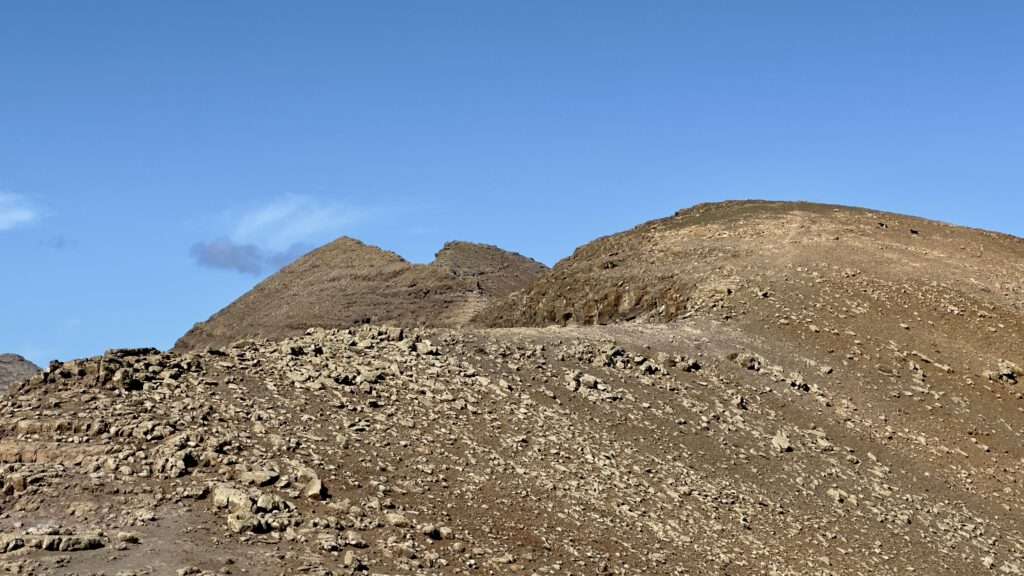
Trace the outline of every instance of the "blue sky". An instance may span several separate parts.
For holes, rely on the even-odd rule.
[[[552,264],[583,242],[702,201],[736,198],[807,199],[905,212],[1024,236],[1024,4],[1017,2],[630,1],[400,2],[46,2],[0,2],[0,250],[4,273],[0,288],[0,352],[19,352],[39,363],[100,353],[110,347],[149,345],[163,348],[300,251],[345,234],[391,249],[413,261],[427,261],[449,238],[494,243]]]

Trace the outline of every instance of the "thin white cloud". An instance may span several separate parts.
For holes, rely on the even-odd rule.
[[[252,244],[271,251],[284,251],[298,243],[304,243],[323,239],[323,235],[337,236],[345,228],[358,218],[358,212],[340,205],[327,203],[312,197],[297,195],[289,195],[272,202],[264,207],[242,214],[230,237],[232,241],[241,244]]]
[[[38,214],[22,197],[10,193],[0,192],[0,231],[4,231],[12,229],[20,225],[29,224],[37,219]]]
[[[341,235],[346,228],[361,217],[361,213],[345,206],[328,203],[313,197],[289,194],[257,209],[241,213],[231,232],[214,240],[194,243],[190,249],[190,255],[197,264],[204,267],[229,270],[257,276],[277,270],[317,245]]]

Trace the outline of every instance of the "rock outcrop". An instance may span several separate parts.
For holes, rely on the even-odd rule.
[[[17,383],[30,377],[40,371],[40,368],[20,355],[10,354],[0,354],[0,394],[5,393],[8,388]]]

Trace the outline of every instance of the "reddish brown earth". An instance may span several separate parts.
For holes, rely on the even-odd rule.
[[[350,238],[342,238],[305,256],[265,281],[205,322],[198,324],[177,342],[174,350],[183,351],[208,346],[222,346],[240,338],[257,336],[275,338],[298,335],[311,326],[343,328],[368,323],[391,323],[409,326],[455,326],[464,324],[490,300],[526,287],[547,267],[526,257],[491,246],[464,242],[452,242],[445,245],[430,265],[411,264],[395,254]]]
[[[13,389],[0,405],[0,567],[21,574],[253,574],[788,575],[1019,574],[1024,572],[1024,240],[891,214],[819,205],[746,202],[699,206],[585,246],[517,294],[490,299],[469,327],[312,329],[283,340],[250,339],[184,353],[132,350],[66,363]],[[370,315],[388,312],[352,285],[348,288]],[[409,271],[395,256],[380,259],[383,270]],[[471,265],[473,277],[488,291],[479,263]]]

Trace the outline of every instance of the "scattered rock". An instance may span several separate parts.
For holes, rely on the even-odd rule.
[[[784,453],[793,451],[793,447],[791,443],[788,434],[784,431],[780,430],[771,438],[771,444],[775,451],[780,453]]]

